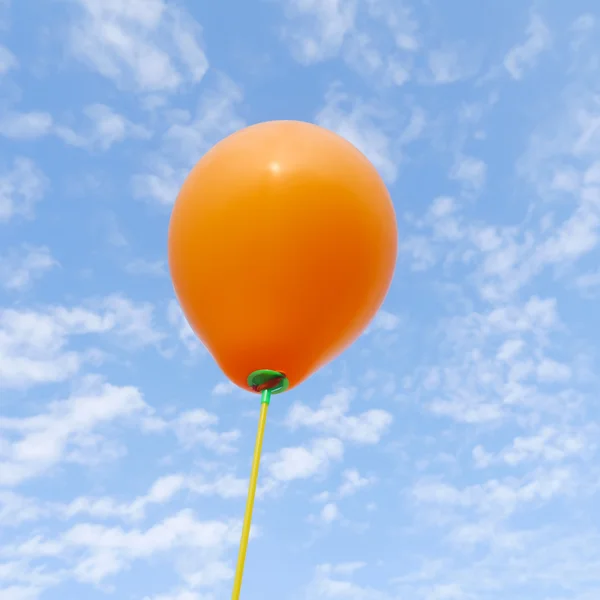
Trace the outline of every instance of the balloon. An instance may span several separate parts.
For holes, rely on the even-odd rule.
[[[190,173],[175,202],[169,227],[168,258],[174,289],[187,320],[229,379],[243,389],[252,389],[247,379],[256,370],[269,369],[286,375],[291,389],[341,352],[361,334],[380,307],[391,283],[397,255],[397,227],[393,206],[386,186],[369,160],[349,142],[329,131],[309,123],[293,121],[272,121],[247,127],[222,140],[203,156]]]

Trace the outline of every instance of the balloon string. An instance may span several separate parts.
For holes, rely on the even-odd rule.
[[[263,389],[261,399],[261,406],[253,459],[249,484],[245,513],[242,530],[241,538],[232,594],[232,600],[239,600],[243,576],[251,524],[255,496],[266,421],[268,409],[271,397],[271,389]]]

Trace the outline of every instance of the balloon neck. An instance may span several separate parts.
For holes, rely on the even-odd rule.
[[[266,369],[255,371],[248,376],[247,381],[249,387],[255,392],[263,394],[261,402],[268,404],[270,400],[270,395],[281,393],[288,389],[289,385],[289,381],[284,373]],[[268,391],[268,397],[264,394]]]

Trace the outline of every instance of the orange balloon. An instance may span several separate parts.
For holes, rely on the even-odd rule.
[[[397,254],[397,227],[393,206],[386,186],[371,163],[358,149],[336,134],[312,124],[293,121],[272,121],[244,128],[216,144],[193,168],[176,199],[170,222],[168,248],[169,264],[175,291],[186,318],[228,378],[237,385],[248,390],[247,376],[258,369],[269,369],[286,374],[291,389],[345,349],[361,334],[381,306],[392,280]]]

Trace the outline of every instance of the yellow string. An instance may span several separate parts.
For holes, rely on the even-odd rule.
[[[241,589],[246,555],[249,537],[260,462],[261,454],[271,390],[263,390],[259,420],[252,465],[246,506],[235,576],[232,596],[232,600],[239,600]]]

